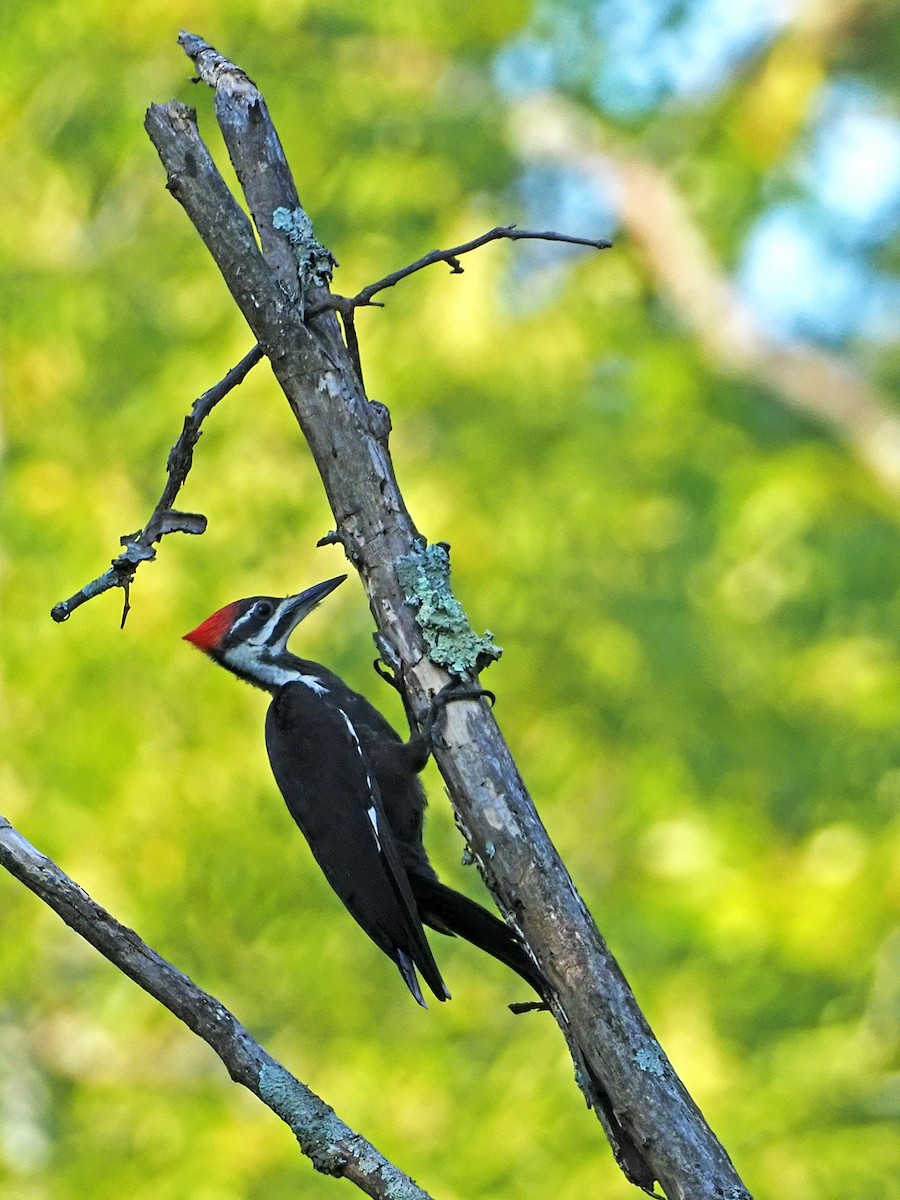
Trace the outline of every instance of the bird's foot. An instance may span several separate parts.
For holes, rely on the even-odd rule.
[[[475,700],[486,697],[493,706],[496,698],[493,693],[474,684],[451,682],[432,697],[427,711],[423,719],[418,722],[410,707],[406,708],[410,726],[410,740],[403,745],[403,752],[407,763],[414,771],[421,771],[424,767],[434,750],[439,723],[448,703],[461,700]]]
[[[381,658],[376,658],[373,662],[373,668],[382,680],[386,682],[393,688],[399,692],[402,692],[402,688],[396,673],[389,667],[385,664]]]
[[[379,653],[373,664],[376,673],[403,696],[405,694],[402,682],[402,661],[393,643],[382,633],[378,632],[373,635],[375,643]]]
[[[492,708],[497,700],[494,693],[475,684],[451,682],[445,686],[431,698],[428,711],[421,724],[419,736],[423,739],[430,752],[433,748],[435,735],[438,725],[447,705],[452,702],[467,700],[487,699]]]

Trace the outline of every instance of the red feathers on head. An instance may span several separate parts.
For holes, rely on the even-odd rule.
[[[234,619],[237,602],[234,602],[217,611],[211,615],[192,631],[184,635],[182,640],[187,640],[205,653],[217,647],[231,626]]]

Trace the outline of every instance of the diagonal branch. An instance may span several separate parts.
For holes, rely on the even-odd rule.
[[[445,250],[437,249],[362,289],[352,297],[328,294],[305,310],[310,319],[332,309],[341,314],[347,347],[360,385],[364,390],[363,376],[355,324],[355,310],[360,307],[381,306],[373,297],[417,272],[440,262],[448,263],[453,274],[463,274],[463,269],[459,257],[498,239],[554,241],[600,249],[609,249],[612,243],[601,239],[587,239],[552,231],[536,231],[520,230],[514,225],[496,227],[482,235],[467,242]]]
[[[362,578],[380,634],[395,650],[414,711],[421,711],[450,678],[429,656],[423,598],[417,614],[402,576],[428,553],[402,498],[388,448],[385,409],[366,400],[332,311],[304,321],[304,306],[317,304],[326,288],[323,273],[298,278],[298,241],[308,237],[302,261],[310,261],[316,243],[261,95],[245,74],[191,34],[179,40],[216,92],[215,113],[264,249],[261,253],[243,212],[225,186],[196,127],[195,114],[176,102],[150,108],[145,125],[167,172],[168,186],[202,237],[270,363],[315,457],[336,522],[336,534]],[[659,1045],[540,820],[492,714],[473,704],[458,704],[448,714],[437,757],[461,827],[488,886],[509,923],[523,935],[553,991],[552,1009],[572,1052],[583,1092],[596,1110],[625,1176],[649,1192],[657,1178],[671,1200],[747,1200],[749,1193]],[[329,260],[321,247],[320,266]]]
[[[202,423],[220,400],[241,383],[249,372],[265,355],[258,343],[218,382],[202,394],[194,403],[167,461],[167,481],[162,495],[143,529],[120,540],[124,548],[105,572],[53,607],[51,617],[60,624],[86,602],[116,587],[122,588],[125,594],[121,623],[123,628],[130,609],[130,588],[139,564],[156,558],[155,546],[167,533],[180,532],[198,535],[206,531],[206,518],[200,514],[178,512],[172,506],[191,469],[194,448],[200,437]],[[554,241],[603,249],[611,245],[605,241],[580,238],[550,231],[536,232],[506,226],[495,228],[470,241],[446,250],[435,250],[363,289],[353,297],[329,296],[306,308],[304,316],[309,321],[331,309],[341,313],[348,348],[361,387],[363,378],[353,315],[355,308],[374,304],[372,297],[426,267],[443,261],[449,264],[453,273],[463,273],[457,257],[499,239],[519,240],[528,239]]]
[[[58,603],[50,612],[54,621],[63,622],[82,604],[114,587],[122,587],[125,597],[121,622],[123,627],[130,608],[130,586],[140,562],[154,560],[156,553],[154,546],[168,533],[181,532],[199,535],[205,531],[207,522],[202,514],[177,512],[172,506],[192,467],[193,450],[201,435],[201,425],[212,410],[228,393],[240,384],[249,372],[263,357],[263,350],[257,344],[216,384],[203,393],[193,404],[190,413],[185,417],[182,431],[170,452],[167,462],[167,481],[160,499],[142,530],[120,539],[125,549],[113,560],[109,569],[69,598]]]
[[[602,239],[588,239],[552,231],[539,231],[520,230],[514,225],[496,227],[482,235],[452,248],[432,251],[404,267],[367,286],[351,297],[327,293],[319,300],[306,308],[306,317],[313,318],[331,310],[340,312],[344,328],[346,344],[361,387],[364,387],[362,368],[355,325],[355,310],[361,307],[382,305],[372,297],[423,269],[441,262],[449,264],[452,274],[463,274],[463,268],[458,257],[497,240],[536,240],[560,242],[602,250],[611,248],[611,243]]]
[[[430,654],[434,632],[424,614],[439,612],[453,599],[445,575],[429,573],[447,549],[428,545],[415,527],[398,486],[388,447],[390,423],[384,406],[367,401],[352,350],[342,340],[328,285],[333,257],[315,238],[261,93],[243,71],[196,36],[183,32],[178,40],[196,64],[199,78],[216,89],[215,112],[254,224],[233,196],[198,133],[194,111],[176,102],[149,108],[145,125],[167,172],[167,187],[195,225],[260,346],[253,354],[265,354],[310,447],[335,517],[335,535],[361,576],[384,645],[390,647],[413,712],[422,711],[453,675],[471,679],[475,661],[443,669]],[[506,919],[525,939],[552,991],[551,1007],[571,1051],[580,1088],[599,1118],[625,1177],[649,1193],[658,1179],[670,1200],[750,1200],[745,1186],[662,1050],[542,825],[492,714],[473,704],[458,704],[449,713],[436,755],[469,849]],[[601,247],[598,242],[500,227],[460,247],[433,253],[362,291],[362,302],[432,262],[443,261],[459,272],[458,255],[494,239],[532,237]],[[58,619],[107,586],[123,585],[101,577],[60,610]],[[209,1021],[225,1020],[232,1040],[247,1036],[218,1006]],[[185,527],[168,508],[156,533]],[[266,1095],[262,1085],[257,1093],[281,1114],[292,1104]],[[94,909],[91,917],[102,940],[108,915]],[[136,536],[132,541],[140,558],[154,555]],[[287,1074],[266,1062],[246,1086],[261,1082],[264,1067]],[[122,969],[133,976],[134,965],[126,954]],[[345,301],[351,325],[355,304]],[[340,1163],[349,1178],[355,1167]],[[134,569],[122,566],[129,583]]]
[[[428,1194],[380,1153],[371,1143],[347,1126],[325,1102],[269,1055],[225,1006],[175,968],[92,899],[51,860],[40,853],[4,817],[0,816],[0,864],[48,905],[61,919],[150,995],[154,997],[216,1052],[234,1081],[247,1088],[288,1125],[317,1172],[348,1179],[374,1200],[429,1200]]]

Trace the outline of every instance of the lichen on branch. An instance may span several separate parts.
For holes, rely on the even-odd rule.
[[[449,548],[445,543],[425,544],[423,540],[407,555],[396,562],[397,576],[405,592],[407,604],[416,609],[416,620],[422,632],[431,661],[458,677],[477,674],[492,662],[500,658],[503,650],[494,641],[490,630],[480,637],[473,631],[463,608],[450,589],[449,580],[450,569]]]

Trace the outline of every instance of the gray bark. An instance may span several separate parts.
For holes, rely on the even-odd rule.
[[[429,659],[423,634],[401,582],[402,566],[422,543],[398,488],[388,448],[389,421],[384,407],[367,401],[333,312],[319,307],[328,295],[320,280],[298,279],[298,252],[275,214],[283,209],[304,216],[281,146],[260,93],[243,72],[192,34],[179,37],[203,81],[215,88],[215,111],[259,235],[260,250],[248,219],[227,188],[197,130],[195,112],[176,102],[150,108],[145,125],[167,172],[169,190],[185,210],[215,260],[232,295],[269,360],[315,458],[336,522],[336,534],[364,584],[377,627],[395,652],[413,708],[420,712],[449,677]],[[631,1181],[648,1190],[657,1179],[671,1200],[749,1200],[749,1192],[661,1049],[542,825],[494,719],[483,701],[451,704],[436,757],[462,829],[483,876],[506,919],[521,933],[555,992],[553,1011],[573,1054],[581,1087],[603,1122],[620,1165]],[[597,1080],[611,1099],[613,1114],[604,1114]]]
[[[371,1143],[348,1127],[326,1103],[275,1060],[252,1037],[227,1008],[146,945],[135,932],[119,923],[56,865],[33,847],[4,817],[0,816],[0,864],[44,901],[60,918],[213,1048],[234,1081],[249,1089],[293,1130],[303,1153],[308,1156],[316,1169],[324,1174],[346,1178],[375,1200],[431,1200],[427,1193],[381,1154]]]

